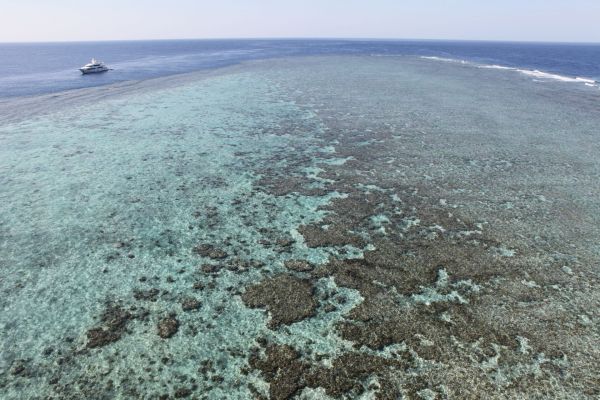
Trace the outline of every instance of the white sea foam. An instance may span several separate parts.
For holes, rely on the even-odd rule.
[[[504,66],[498,65],[478,65],[478,67],[487,69],[491,69],[510,70],[516,70],[515,68],[511,67]]]
[[[578,79],[566,76],[556,74],[548,73],[542,71],[536,70],[517,69],[515,70],[525,75],[534,77],[535,78],[542,79],[555,80],[565,82],[579,82]]]
[[[469,64],[471,63],[465,60],[456,59],[448,58],[433,56],[423,56],[420,58],[425,59],[440,61],[455,63],[465,64]]]
[[[534,81],[539,82],[550,80],[572,83],[582,83],[587,86],[600,88],[600,82],[590,78],[578,77],[572,77],[536,70],[523,69],[499,65],[493,64],[481,64],[464,60],[432,56],[421,56],[422,59],[454,63],[471,66],[484,69],[492,69],[512,71],[518,72],[524,75],[534,78]]]
[[[576,77],[575,79],[580,82],[586,83],[587,84],[591,84],[593,85],[598,83],[600,83],[592,79],[584,78],[580,77]]]

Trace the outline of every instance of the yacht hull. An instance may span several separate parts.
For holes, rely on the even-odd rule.
[[[82,74],[90,74],[106,72],[110,69],[107,68],[105,69],[93,69],[95,70],[78,69],[80,70]]]

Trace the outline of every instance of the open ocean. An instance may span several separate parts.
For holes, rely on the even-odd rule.
[[[600,80],[600,44],[567,44],[437,41],[301,40],[183,40],[62,43],[0,44],[0,97],[31,95],[102,85],[132,80],[141,80],[232,65],[245,61],[269,58],[318,55],[410,55],[436,57],[491,66],[503,66],[528,71],[552,74],[555,78],[573,79],[577,77],[594,81]],[[115,70],[108,74],[81,76],[77,68],[87,63],[93,56]]]
[[[0,44],[0,400],[230,399],[367,400],[380,399],[600,399],[600,45],[409,41],[278,40],[178,41],[30,44]],[[82,76],[77,69],[93,56],[114,69],[103,74]]]

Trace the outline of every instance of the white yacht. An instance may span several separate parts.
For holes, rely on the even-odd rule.
[[[96,73],[108,71],[109,69],[103,62],[92,59],[91,62],[80,68],[79,69],[82,73],[83,74]]]

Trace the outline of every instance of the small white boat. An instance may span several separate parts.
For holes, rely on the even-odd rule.
[[[82,73],[83,74],[98,73],[108,71],[109,69],[103,62],[92,59],[91,62],[80,68],[79,69]]]

